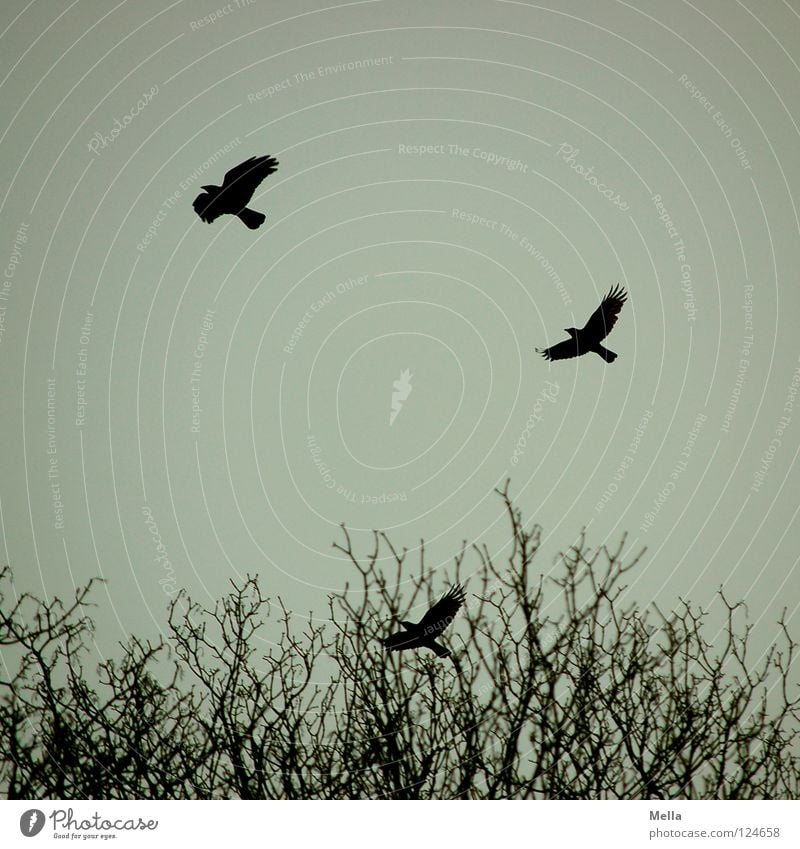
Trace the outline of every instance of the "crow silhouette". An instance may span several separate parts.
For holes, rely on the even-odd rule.
[[[465,600],[464,589],[459,585],[454,585],[425,615],[419,623],[400,621],[405,630],[381,640],[384,647],[390,651],[400,651],[406,649],[429,648],[442,658],[450,656],[450,650],[435,641],[450,624]]]
[[[610,332],[615,325],[619,314],[627,297],[625,290],[617,286],[608,293],[582,329],[570,328],[564,330],[571,338],[546,349],[534,349],[548,360],[558,360],[576,357],[591,352],[596,353],[609,363],[613,362],[618,355],[599,344]]]
[[[200,218],[206,223],[210,223],[223,214],[235,214],[249,229],[256,229],[265,221],[265,215],[247,208],[247,204],[251,199],[255,190],[264,179],[277,170],[278,160],[267,155],[260,157],[252,157],[226,172],[222,186],[208,185],[202,186],[204,193],[197,196],[193,202],[193,207]]]

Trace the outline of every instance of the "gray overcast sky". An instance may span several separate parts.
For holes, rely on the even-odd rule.
[[[139,2],[2,4],[2,94],[0,344],[3,452],[0,498],[4,550],[22,588],[59,594],[99,573],[109,579],[98,612],[102,652],[125,635],[162,629],[168,597],[181,586],[203,601],[224,593],[229,578],[254,572],[295,611],[319,610],[350,573],[331,547],[345,521],[366,546],[369,528],[385,528],[399,546],[425,538],[443,585],[461,539],[485,541],[497,553],[506,541],[506,523],[493,488],[510,475],[517,504],[544,528],[541,570],[587,525],[590,544],[614,542],[627,530],[631,550],[649,549],[628,590],[633,598],[672,606],[680,595],[705,606],[721,584],[768,634],[783,605],[799,630],[797,544],[800,354],[798,342],[800,2],[655,2],[350,2]],[[191,210],[198,189],[247,157],[268,153],[281,161],[250,204],[268,217],[256,232],[227,216],[207,226]],[[608,366],[598,356],[548,363],[533,350],[562,340],[564,327],[580,326],[615,283],[630,293],[608,345],[620,358]]]

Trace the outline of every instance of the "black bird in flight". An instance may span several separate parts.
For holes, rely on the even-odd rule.
[[[459,585],[454,585],[425,615],[419,623],[400,621],[405,631],[394,634],[380,641],[388,651],[400,651],[405,649],[428,648],[434,651],[438,657],[444,658],[450,656],[450,650],[435,641],[450,624],[465,600],[464,589]]]
[[[194,199],[193,206],[199,217],[206,223],[210,223],[223,214],[235,214],[249,229],[256,229],[265,221],[265,215],[247,208],[247,204],[251,199],[255,190],[265,178],[276,171],[279,163],[274,157],[267,155],[260,157],[252,157],[236,166],[226,173],[222,186],[208,185],[200,187],[205,191]]]
[[[582,329],[570,328],[564,330],[571,338],[546,349],[536,348],[537,353],[541,353],[548,360],[558,360],[576,357],[591,352],[598,354],[608,363],[614,362],[618,355],[599,344],[610,332],[615,325],[623,305],[627,297],[625,290],[618,286],[612,288],[586,323]]]

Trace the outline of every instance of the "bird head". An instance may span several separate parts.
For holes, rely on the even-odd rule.
[[[574,337],[577,333],[578,332],[576,328],[565,328],[564,330],[570,337]]]
[[[416,627],[415,623],[413,623],[406,621],[401,621],[400,624],[407,630],[411,630],[415,628]]]
[[[212,185],[204,185],[200,188],[204,190],[204,191],[212,193],[216,191],[217,187]]]

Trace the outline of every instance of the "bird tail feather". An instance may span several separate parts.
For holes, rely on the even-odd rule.
[[[244,208],[237,214],[240,220],[250,229],[257,229],[265,220],[266,216],[264,214],[255,211],[248,208]]]
[[[606,348],[599,344],[594,350],[598,354],[608,363],[612,363],[616,359],[618,355]]]
[[[438,657],[443,658],[450,656],[450,650],[435,641],[431,641],[429,645],[431,649],[435,652]]]

